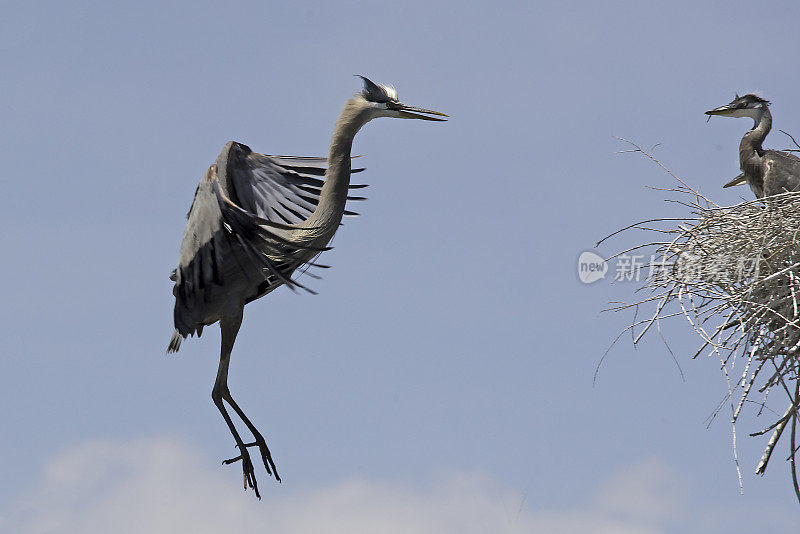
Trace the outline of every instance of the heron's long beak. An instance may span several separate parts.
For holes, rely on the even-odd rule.
[[[710,116],[715,115],[727,115],[734,111],[736,108],[731,107],[730,105],[725,105],[705,112],[705,114]]]
[[[742,173],[732,180],[724,185],[723,188],[726,188],[742,184],[746,182],[746,178],[744,174],[745,173]]]
[[[408,106],[401,104],[398,110],[397,109],[400,118],[415,119],[419,119],[431,121],[446,121],[447,119],[432,117],[426,115],[433,115],[443,117],[449,117],[449,115],[442,113],[430,110]]]

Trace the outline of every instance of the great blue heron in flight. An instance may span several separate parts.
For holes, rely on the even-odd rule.
[[[221,351],[218,371],[212,392],[213,401],[221,413],[236,443],[240,455],[223,463],[242,462],[245,490],[249,487],[260,497],[248,447],[258,446],[267,473],[280,479],[265,439],[232,398],[227,382],[231,352],[242,321],[244,305],[284,285],[292,289],[303,286],[291,277],[295,271],[310,264],[320,252],[326,250],[344,215],[350,186],[352,142],[359,129],[372,119],[382,117],[444,121],[445,114],[401,104],[393,87],[374,83],[363,77],[364,89],[347,100],[334,128],[328,158],[303,158],[258,154],[239,142],[228,142],[214,164],[210,166],[197,187],[180,249],[178,265],[171,277],[175,284],[174,333],[167,350],[174,353],[186,337],[195,333],[200,336],[204,327],[219,321],[221,330]],[[253,443],[245,443],[232,421],[223,401],[230,406],[253,435]]]
[[[728,187],[747,182],[754,193],[759,198],[789,191],[800,190],[800,158],[785,152],[773,150],[764,150],[761,145],[773,125],[768,101],[754,94],[748,94],[741,97],[737,94],[734,100],[728,104],[705,112],[709,116],[715,115],[731,117],[746,117],[754,119],[754,126],[743,137],[740,143],[739,154],[741,174],[723,186]]]

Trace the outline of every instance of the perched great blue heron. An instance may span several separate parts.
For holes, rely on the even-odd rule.
[[[183,339],[196,333],[200,336],[204,327],[219,321],[221,330],[221,355],[212,397],[233,436],[240,455],[223,463],[242,461],[245,490],[248,486],[260,497],[248,447],[258,446],[267,473],[280,479],[265,439],[232,398],[227,383],[230,356],[242,319],[244,305],[284,285],[293,289],[302,285],[292,278],[294,271],[311,263],[324,250],[340,225],[349,196],[351,168],[351,149],[354,137],[361,127],[374,118],[387,117],[444,121],[445,114],[401,104],[393,87],[374,83],[363,76],[364,89],[347,100],[335,125],[327,159],[272,156],[255,153],[247,146],[233,141],[226,144],[215,163],[211,165],[196,190],[179,254],[178,266],[172,274],[176,301],[174,311],[175,330],[167,352],[177,352]],[[241,438],[222,400],[233,409],[252,434],[255,441],[247,443]]]
[[[734,100],[728,104],[705,112],[708,116],[715,115],[733,117],[748,117],[754,119],[754,126],[742,138],[739,149],[740,168],[743,173],[723,186],[728,187],[746,182],[758,198],[769,196],[788,191],[800,190],[800,158],[785,152],[773,150],[764,150],[761,145],[773,125],[768,101],[754,94],[748,94],[741,97],[737,94]]]

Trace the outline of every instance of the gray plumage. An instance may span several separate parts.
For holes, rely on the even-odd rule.
[[[772,125],[772,118],[769,108],[769,101],[753,94],[748,94],[741,97],[737,95],[733,101],[726,105],[707,111],[706,114],[733,117],[746,117],[754,119],[754,126],[742,138],[739,149],[740,166],[742,173],[723,187],[729,187],[746,181],[754,193],[759,198],[766,197],[785,192],[800,190],[800,158],[786,152],[763,149],[762,144]]]
[[[215,164],[211,166],[196,190],[179,256],[178,267],[173,275],[176,303],[174,315],[176,334],[168,350],[177,351],[181,338],[201,332],[204,326],[214,322],[215,312],[221,302],[236,289],[247,303],[285,284],[292,288],[304,287],[291,278],[291,274],[323,249],[322,245],[305,244],[284,233],[310,217],[319,204],[326,164],[325,158],[303,158],[257,154],[245,145],[232,141],[225,145]],[[348,196],[346,200],[360,200],[364,198]],[[355,214],[344,209],[343,214]]]
[[[265,439],[234,401],[226,384],[230,357],[242,318],[244,305],[282,286],[307,289],[292,277],[294,273],[315,264],[314,259],[327,248],[344,215],[356,215],[344,208],[349,200],[364,200],[348,193],[362,186],[350,185],[350,174],[364,169],[351,169],[351,148],[354,137],[362,126],[376,117],[412,118],[443,122],[444,114],[401,104],[394,89],[362,77],[365,88],[347,101],[334,127],[328,158],[305,158],[257,154],[245,145],[234,141],[227,143],[196,189],[179,253],[178,265],[170,277],[175,283],[174,333],[167,350],[174,353],[188,335],[201,335],[204,327],[219,321],[221,330],[220,364],[211,396],[233,436],[240,455],[223,463],[242,461],[245,490],[249,487],[260,497],[248,447],[258,447],[266,470],[280,480]],[[244,443],[228,413],[225,403],[233,409],[254,437],[253,443]]]

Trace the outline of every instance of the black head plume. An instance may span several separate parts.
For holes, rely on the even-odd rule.
[[[397,102],[397,92],[393,87],[381,84],[377,84],[362,75],[355,75],[363,79],[364,87],[360,94],[364,98],[368,101],[378,103]]]
[[[747,104],[763,103],[769,106],[770,102],[759,95],[752,93],[746,94],[740,97],[737,92],[735,99],[731,102],[735,104],[738,100],[740,104],[748,105]]]

